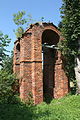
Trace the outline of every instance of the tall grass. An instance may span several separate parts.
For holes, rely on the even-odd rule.
[[[80,98],[79,94],[78,96],[76,95],[72,95],[74,96],[68,96],[61,99],[55,100],[53,99],[50,104],[47,104],[43,102],[44,103],[34,106],[27,105],[20,102],[19,102],[15,104],[0,104],[0,120],[80,120]]]

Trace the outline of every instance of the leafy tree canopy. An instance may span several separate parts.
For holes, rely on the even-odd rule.
[[[61,25],[62,25],[61,29],[62,35],[64,38],[64,40],[60,43],[60,47],[62,51],[62,53],[65,59],[65,69],[67,74],[69,78],[69,80],[73,81],[75,78],[74,70],[75,62],[75,57],[80,54],[78,41],[80,38],[80,0],[63,0],[63,4],[61,8],[61,16],[62,20],[61,23],[62,21]]]
[[[65,50],[66,51],[62,54],[67,54],[67,51],[69,55],[74,55],[74,56],[76,55],[78,51],[77,50],[78,39],[80,38],[80,19],[79,21],[80,17],[80,0],[63,0],[63,4],[61,10],[62,17],[61,15],[62,19],[62,24],[63,26],[61,30],[63,35],[65,39],[64,44],[65,48],[64,46]]]
[[[2,70],[5,71],[5,70],[10,74],[14,73],[13,72],[13,50],[11,53],[11,56],[5,56],[3,63],[3,65]]]
[[[11,40],[12,39],[9,39],[8,35],[4,35],[0,30],[0,65],[2,65],[2,63],[6,55],[8,55],[5,53],[9,51],[5,48],[8,46],[9,46],[9,44]]]
[[[17,39],[18,38],[22,37],[22,35],[24,32],[24,26],[25,24],[27,28],[32,22],[33,24],[34,20],[33,20],[31,15],[29,14],[28,13],[27,17],[25,17],[26,13],[25,11],[18,11],[18,13],[13,14],[13,19],[14,23],[19,27],[15,30],[14,31]]]
[[[16,25],[22,25],[26,23],[27,22],[25,18],[23,18],[26,13],[25,11],[21,11],[20,13],[20,10],[17,14],[13,14],[13,20]]]

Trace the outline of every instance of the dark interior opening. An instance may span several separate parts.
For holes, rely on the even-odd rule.
[[[59,35],[53,31],[51,30],[45,30],[42,35],[42,47],[43,45],[42,50],[43,58],[42,56],[43,62],[42,66],[43,64],[42,69],[43,67],[43,94],[44,102],[45,100],[48,104],[54,97],[54,93],[53,95],[55,83],[54,73],[55,71],[54,72],[55,59],[56,49],[55,49],[50,46],[54,45],[58,45],[57,44],[59,41]],[[46,45],[46,47],[43,46]]]
[[[19,42],[16,46],[16,48],[20,53],[20,45]]]
[[[17,43],[16,48],[16,62],[17,64],[16,65],[18,69],[18,73],[16,73],[17,75],[20,74],[20,43]],[[20,93],[19,89],[20,91],[19,81],[18,79],[18,84],[14,86],[16,88],[14,88],[17,92],[19,95]]]
[[[19,42],[16,46],[17,53],[16,54],[16,60],[18,63],[19,65],[20,57],[20,45]]]

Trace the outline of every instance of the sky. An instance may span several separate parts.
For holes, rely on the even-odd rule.
[[[0,0],[0,32],[1,30],[4,34],[8,34],[9,36],[10,39],[11,37],[11,42],[9,47],[7,48],[10,50],[12,50],[14,45],[14,41],[16,40],[15,33],[14,35],[13,29],[16,29],[17,26],[14,24],[13,19],[13,14],[19,12],[17,11],[22,11],[22,10],[26,11],[26,14],[31,14],[34,20],[39,21],[40,21],[41,17],[44,17],[44,21],[49,22],[47,21],[53,22],[53,24],[57,26],[60,20],[61,20],[60,15],[60,8],[62,4],[62,0]]]

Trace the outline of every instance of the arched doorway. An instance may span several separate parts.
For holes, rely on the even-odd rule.
[[[49,29],[48,29],[44,31],[42,35],[42,59],[43,63],[42,61],[43,75],[43,95],[44,101],[49,102],[50,102],[50,100],[54,98],[54,94],[53,91],[54,93],[55,80],[54,76],[55,72],[54,68],[55,66],[55,60],[56,50],[55,48],[57,44],[59,41],[59,35],[55,32]]]

